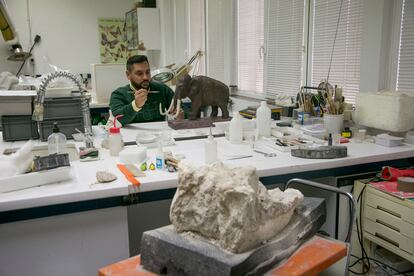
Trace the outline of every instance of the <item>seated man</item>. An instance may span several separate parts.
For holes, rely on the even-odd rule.
[[[169,107],[175,93],[166,85],[158,82],[151,81],[151,76],[149,63],[147,57],[143,55],[136,55],[129,58],[126,65],[126,75],[131,84],[119,88],[112,92],[109,106],[114,116],[123,115],[123,117],[118,119],[123,126],[132,123],[160,121],[165,120],[165,116],[161,115],[159,109],[160,102],[162,105],[162,110]]]

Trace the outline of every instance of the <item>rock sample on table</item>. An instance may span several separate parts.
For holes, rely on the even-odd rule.
[[[254,167],[228,167],[222,163],[217,162],[208,166],[202,167],[193,167],[186,164],[180,164],[178,186],[170,210],[170,219],[177,232],[189,232],[202,237],[228,251],[235,253],[241,253],[252,249],[272,238],[288,224],[297,206],[303,202],[303,196],[299,190],[289,189],[283,192],[279,189],[267,190],[259,180]]]

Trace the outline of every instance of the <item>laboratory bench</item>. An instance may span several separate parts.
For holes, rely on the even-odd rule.
[[[101,160],[86,162],[75,161],[70,164],[75,177],[69,181],[0,194],[0,275],[18,274],[45,275],[84,275],[95,274],[99,268],[135,255],[139,252],[139,237],[142,232],[169,223],[168,216],[169,206],[177,185],[177,173],[170,173],[166,171],[146,171],[146,177],[138,178],[141,183],[140,187],[132,187],[116,166],[118,159],[110,156],[108,150],[102,149],[100,152]],[[414,157],[414,146],[408,145],[390,148],[370,143],[348,143],[348,157],[337,159],[304,159],[292,157],[289,152],[281,152],[270,158],[254,152],[248,144],[233,145],[228,142],[222,130],[214,128],[213,133],[218,144],[218,158],[226,164],[233,166],[254,166],[263,184],[273,187],[283,183],[292,178],[301,178],[325,181],[325,183],[338,186],[338,180],[347,176],[379,171],[384,164],[399,167],[410,165]],[[164,151],[171,151],[175,154],[181,154],[196,167],[204,164],[204,138],[208,133],[208,129],[170,130],[165,121],[156,123],[132,124],[121,129],[124,141],[133,148],[137,132],[144,131],[167,133],[176,139],[174,146],[164,147]],[[338,236],[338,228],[347,228],[338,223],[338,200],[318,191],[304,191],[305,195],[331,197],[327,204],[328,214],[326,230],[332,236]],[[96,184],[95,172],[103,170],[109,171],[117,176],[117,180],[110,183]],[[0,142],[0,152],[6,148],[22,146],[23,142]],[[251,158],[225,160],[231,154],[251,155]],[[94,126],[95,142],[99,143],[102,139],[102,131]],[[155,155],[156,149],[150,148],[148,152],[149,162]],[[79,147],[83,143],[74,143]],[[66,268],[64,272],[57,269]]]

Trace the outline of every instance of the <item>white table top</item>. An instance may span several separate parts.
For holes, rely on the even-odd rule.
[[[76,178],[69,181],[5,193],[0,193],[0,212],[34,207],[112,197],[126,195],[130,193],[128,182],[116,166],[118,159],[109,156],[109,151],[101,148],[100,153],[102,159],[97,161],[85,162],[76,161],[71,163]],[[216,138],[218,145],[218,158],[226,164],[233,166],[255,166],[259,177],[274,176],[301,172],[344,167],[354,165],[414,157],[414,145],[406,145],[390,148],[368,143],[352,143],[345,144],[348,148],[348,157],[337,159],[304,159],[292,157],[289,152],[279,152],[276,157],[265,157],[258,153],[253,152],[249,144],[232,145],[224,137]],[[147,176],[137,178],[142,183],[138,190],[143,192],[174,188],[177,184],[177,173],[155,170],[157,171],[146,171]],[[204,165],[204,139],[194,140],[178,141],[175,146],[164,147],[164,151],[170,150],[175,154],[184,154],[187,160],[196,166]],[[134,141],[138,130],[153,128],[158,129],[167,129],[164,122],[157,124],[142,124],[138,126],[133,125],[122,129],[124,141]],[[96,181],[95,173],[101,170],[107,170],[118,176],[118,180],[110,183],[89,185]],[[1,153],[5,148],[21,146],[22,142],[5,143],[1,141],[0,146]],[[252,155],[249,159],[226,160],[228,156],[233,154]],[[148,149],[148,157],[147,161],[155,163],[155,149]],[[199,135],[202,130],[190,130]],[[137,147],[133,145],[128,147]]]
[[[37,94],[35,90],[0,90],[0,96],[25,96],[23,97],[32,96],[36,96]]]

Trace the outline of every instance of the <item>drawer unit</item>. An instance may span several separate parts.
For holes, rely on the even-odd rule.
[[[364,218],[363,223],[364,237],[369,240],[403,257],[414,263],[414,201],[400,199],[372,187],[368,185],[364,199]]]

